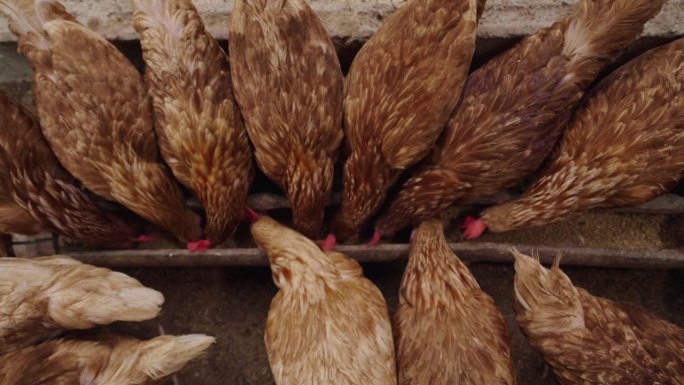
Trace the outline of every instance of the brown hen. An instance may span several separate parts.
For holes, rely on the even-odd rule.
[[[55,340],[0,356],[0,385],[158,385],[165,384],[170,376],[179,371],[190,361],[197,357],[214,342],[214,338],[202,335],[186,335],[182,336],[160,336],[147,341],[141,341],[130,337],[109,336],[92,341],[66,340]]]
[[[549,165],[540,177],[519,199],[486,209],[480,218],[492,232],[502,232],[527,227],[539,226],[562,220],[597,207],[615,207],[635,205],[651,200],[675,185],[684,175],[684,39],[679,39],[664,46],[653,49],[628,63],[605,79],[577,113],[571,126],[566,132]]]
[[[475,279],[468,269],[450,249],[444,236],[442,222],[438,220],[430,220],[420,224],[412,236],[409,260],[401,284],[399,302],[394,322],[397,347],[397,357],[399,384],[403,385],[492,384],[516,384],[507,324],[491,297],[482,291]]]
[[[205,29],[201,18],[190,0],[132,0],[135,9],[134,26],[140,34],[146,68],[146,80],[150,86],[155,112],[157,136],[162,155],[178,180],[193,191],[203,205],[207,216],[206,235],[211,244],[219,244],[234,231],[243,214],[253,174],[251,149],[238,107],[233,96],[229,59],[216,41]],[[201,248],[202,244],[194,244],[194,249]]]
[[[363,276],[363,271],[357,262],[342,254],[333,252],[325,253],[313,241],[267,217],[257,217],[252,225],[251,232],[256,242],[268,255],[274,281],[279,290],[271,304],[266,325],[265,342],[270,364],[277,385],[310,384],[365,385],[383,385],[396,384],[395,353],[387,307],[382,295],[376,286]]]
[[[10,258],[0,258],[0,354],[21,348],[43,340],[64,329],[84,329],[119,321],[141,321],[153,318],[158,314],[164,299],[161,293],[143,286],[136,280],[124,274],[84,264],[65,256],[54,256],[34,259]]]
[[[641,310],[592,295],[584,289],[574,287],[571,281],[559,268],[557,260],[552,269],[546,269],[535,259],[515,251],[515,307],[517,321],[530,344],[541,353],[552,367],[560,383],[564,385],[585,384],[607,385],[684,384],[684,330]]]
[[[235,94],[242,111],[250,138],[255,147],[257,162],[261,170],[284,190],[291,204],[295,228],[310,237],[319,237],[324,214],[324,208],[329,199],[332,188],[334,158],[343,137],[341,125],[342,107],[343,77],[333,44],[317,15],[304,0],[237,0],[232,11],[229,41]]]
[[[537,169],[552,150],[581,98],[600,71],[633,41],[641,32],[645,23],[659,12],[664,0],[581,0],[574,14],[524,39],[514,47],[486,64],[469,76],[464,90],[463,101],[451,117],[431,163],[408,180],[388,210],[375,225],[381,234],[389,235],[406,226],[437,214],[459,201],[491,196],[501,189],[516,185]],[[469,233],[476,232],[471,227]]]
[[[7,216],[2,215],[0,231],[32,234],[41,228],[93,245],[106,245],[110,247],[124,247],[133,245],[134,237],[133,229],[121,220],[103,213],[79,187],[74,184],[74,180],[60,165],[43,136],[36,118],[25,108],[0,93],[0,176],[3,180],[1,190],[8,188],[7,192],[16,206],[13,210],[11,203],[7,207]]]
[[[201,229],[195,216],[184,203],[178,186],[165,167],[160,163],[153,128],[150,104],[140,75],[132,65],[112,44],[80,24],[56,0],[0,0],[0,11],[8,16],[11,30],[19,37],[19,50],[28,60],[34,71],[34,94],[43,133],[61,164],[87,188],[106,199],[119,202],[144,218],[170,231],[182,241],[192,241],[201,238]]]
[[[345,84],[344,107],[344,124],[351,153],[344,166],[342,202],[333,224],[333,233],[342,241],[357,233],[364,223],[379,209],[389,188],[395,183],[401,172],[415,164],[429,153],[458,101],[473,55],[478,18],[478,2],[474,0],[411,0],[390,16],[383,25],[361,49],[353,62]],[[480,1],[480,6],[484,8],[484,1]]]

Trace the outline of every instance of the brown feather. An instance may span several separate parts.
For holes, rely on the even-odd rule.
[[[482,217],[490,230],[498,232],[533,226],[539,226],[558,221],[597,207],[614,207],[634,205],[648,201],[665,192],[684,176],[684,39],[680,39],[647,52],[616,71],[603,81],[577,114],[562,140],[548,167],[539,179],[517,200],[486,209]]]
[[[11,258],[0,258],[0,350],[0,354],[33,344],[49,337],[62,329],[84,329],[119,321],[142,321],[155,317],[159,312],[164,299],[161,293],[143,286],[136,280],[124,274],[84,264],[65,256],[55,256],[33,259]]]
[[[219,243],[232,233],[242,217],[253,174],[251,149],[238,107],[234,99],[228,58],[214,38],[205,30],[200,16],[190,0],[132,0],[136,11],[133,24],[140,35],[146,67],[146,77],[152,96],[155,114],[157,136],[162,155],[178,180],[193,191],[207,212],[207,236],[214,244]]]
[[[381,293],[375,285],[363,276],[361,267],[353,260],[340,253],[330,252],[326,254],[311,240],[267,217],[261,217],[251,228],[252,235],[257,243],[268,255],[275,284],[279,289],[271,304],[266,325],[265,342],[271,368],[276,384],[396,385],[395,353],[387,306]]]
[[[4,185],[8,187],[13,202],[41,224],[35,229],[43,227],[59,234],[91,244],[113,247],[131,247],[134,235],[132,228],[119,219],[103,213],[79,187],[75,185],[74,180],[60,165],[42,134],[36,118],[24,107],[0,94],[0,168]],[[8,212],[8,217],[2,219],[10,233],[15,225],[15,232],[25,232],[26,221]]]
[[[517,321],[532,346],[541,353],[553,369],[560,383],[564,385],[585,384],[620,385],[661,384],[684,384],[684,330],[676,326],[638,309],[602,298],[593,296],[585,290],[573,286],[571,281],[559,268],[557,263],[550,269],[543,268],[537,261],[514,250],[516,271],[515,282],[515,307]]]
[[[468,77],[462,103],[454,112],[444,132],[431,165],[427,170],[420,171],[407,182],[387,212],[376,225],[381,232],[391,234],[403,227],[435,215],[452,205],[459,199],[467,200],[489,196],[500,190],[517,184],[537,169],[552,150],[585,91],[601,70],[640,34],[644,24],[660,10],[663,0],[582,0],[574,15],[562,20],[524,39],[514,47],[486,64]]]
[[[449,248],[444,235],[441,221],[431,220],[420,224],[412,240],[409,260],[401,284],[399,302],[394,322],[398,356],[399,384],[406,385],[429,384],[433,385],[462,384],[515,384],[515,375],[507,324],[491,297],[483,292],[468,269]]]
[[[341,125],[343,77],[333,44],[317,15],[304,0],[237,0],[232,11],[229,42],[236,98],[241,108],[250,138],[255,147],[257,163],[262,171],[285,191],[291,203],[295,227],[310,237],[318,237],[322,223],[325,205],[328,201],[332,188],[334,158],[343,137]]]
[[[187,335],[183,336],[160,336],[147,341],[141,341],[133,338],[120,336],[102,336],[92,341],[66,340],[59,339],[0,356],[3,364],[0,368],[0,385],[73,385],[77,384],[116,385],[124,384],[137,385],[160,385],[167,382],[168,377],[181,370],[191,360],[197,357],[214,342],[214,338],[201,335]]]
[[[411,0],[392,14],[362,48],[354,60],[345,84],[344,111],[344,123],[351,154],[344,167],[344,181],[341,206],[333,224],[333,230],[339,239],[343,240],[355,234],[359,229],[380,207],[388,190],[402,171],[414,165],[427,155],[433,146],[459,99],[473,53],[477,26],[478,2],[474,0]]]
[[[140,75],[127,59],[111,44],[90,30],[74,21],[57,1],[40,1],[35,6],[23,0],[0,0],[0,11],[9,14],[13,24],[32,25],[32,30],[15,29],[19,34],[19,49],[28,59],[34,71],[34,93],[43,132],[55,154],[64,167],[90,190],[107,199],[117,201],[148,220],[165,228],[184,241],[199,239],[201,231],[193,213],[186,207],[177,184],[159,160],[153,129],[150,104]],[[7,8],[15,9],[15,13],[8,13]]]

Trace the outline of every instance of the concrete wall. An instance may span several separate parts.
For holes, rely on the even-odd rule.
[[[559,17],[571,12],[577,1],[571,0],[489,0],[487,6],[479,35],[486,38],[504,38],[529,34],[540,28],[550,24]],[[370,36],[382,24],[382,20],[404,2],[400,0],[310,0],[311,5],[318,13],[332,36],[352,40],[363,40]],[[131,6],[127,0],[62,0],[66,7],[82,22],[109,39],[116,40],[130,40],[138,38],[131,24]],[[684,0],[669,0],[660,15],[646,26],[645,36],[671,37],[684,34]],[[227,35],[228,16],[233,4],[233,0],[195,0],[195,3],[202,14],[209,29],[217,38],[224,39]],[[8,31],[6,20],[2,19],[0,23],[0,41],[14,41],[14,36]]]

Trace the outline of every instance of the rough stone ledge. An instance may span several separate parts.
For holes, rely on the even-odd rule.
[[[479,37],[490,38],[506,38],[530,34],[538,29],[549,25],[558,18],[571,12],[577,1],[545,0],[489,0],[479,32]],[[320,16],[332,36],[349,40],[365,40],[377,30],[385,18],[404,2],[403,0],[310,0],[311,5]],[[79,20],[110,40],[136,40],[138,36],[131,26],[131,6],[127,0],[104,0],[98,1],[62,0],[68,10],[76,15]],[[684,35],[684,0],[669,0],[659,15],[646,26],[644,36],[669,37]],[[201,13],[210,32],[219,39],[226,39],[229,14],[233,4],[233,0],[195,0],[196,5]],[[8,31],[6,19],[0,18],[0,41],[14,41],[15,37]]]

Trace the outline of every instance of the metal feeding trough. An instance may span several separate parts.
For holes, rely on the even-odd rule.
[[[43,236],[13,242],[7,238],[3,240],[6,247],[30,247],[43,243],[43,255],[45,246],[52,247],[54,253],[64,253],[84,262],[102,266],[119,267],[187,267],[210,266],[264,266],[269,264],[265,254],[251,243],[246,245],[236,244],[232,247],[218,248],[201,253],[193,252],[184,249],[168,248],[172,245],[155,245],[150,249],[114,250],[84,250],[70,246],[64,247],[56,236]],[[451,249],[462,259],[467,262],[512,262],[513,258],[509,250],[514,247],[525,253],[536,254],[544,263],[550,263],[560,255],[564,265],[627,268],[684,268],[684,253],[675,249],[655,250],[651,249],[639,250],[569,246],[530,245],[471,241],[450,244]],[[373,246],[361,245],[339,245],[336,249],[362,262],[381,262],[407,258],[409,245],[405,243],[386,243]],[[667,194],[641,205],[611,210],[613,212],[659,215],[677,215],[684,214],[684,197],[673,194]],[[249,206],[261,212],[269,212],[288,209],[290,205],[285,198],[279,195],[268,193],[250,195]],[[512,198],[510,193],[501,193],[495,197],[474,202],[475,205],[489,205],[502,198]],[[339,200],[339,195],[334,195],[330,205],[336,205]],[[190,200],[189,205],[194,208],[199,208],[198,202]]]

